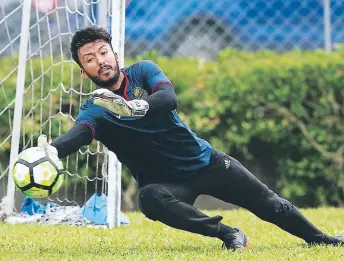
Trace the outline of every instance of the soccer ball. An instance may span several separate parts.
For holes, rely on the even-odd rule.
[[[33,198],[46,198],[57,191],[61,186],[64,180],[64,176],[63,165],[59,158],[53,153],[51,153],[45,149],[38,147],[33,147],[25,150],[20,153],[14,165],[12,173],[13,173],[13,178],[16,185],[26,196]]]

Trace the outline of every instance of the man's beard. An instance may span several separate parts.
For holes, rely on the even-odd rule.
[[[107,80],[101,80],[100,77],[96,76],[91,76],[86,72],[91,80],[93,81],[93,83],[100,87],[108,88],[111,87],[117,83],[119,79],[120,73],[118,62],[115,69],[116,72],[115,75]]]

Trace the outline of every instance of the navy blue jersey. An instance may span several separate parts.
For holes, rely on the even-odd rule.
[[[117,155],[118,159],[130,169],[134,177],[139,183],[143,183],[162,180],[174,180],[188,177],[209,163],[212,149],[211,145],[203,139],[197,137],[190,129],[179,117],[176,110],[170,111],[155,111],[139,119],[129,120],[118,119],[111,111],[93,104],[93,98],[86,101],[82,106],[80,114],[77,118],[76,123],[80,123],[88,125],[92,129],[93,138],[101,142]],[[144,99],[153,94],[156,88],[162,84],[169,84],[173,88],[170,81],[159,68],[156,64],[150,61],[144,60],[123,69],[122,70],[126,79],[123,96],[126,100],[139,99]]]

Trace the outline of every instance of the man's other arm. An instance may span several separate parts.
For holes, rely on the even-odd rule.
[[[144,60],[138,63],[141,69],[141,74],[145,82],[148,86],[151,91],[151,95],[144,99],[149,103],[149,111],[171,111],[176,109],[178,105],[177,97],[176,96],[172,83],[168,78],[162,71],[154,62],[148,60]]]
[[[148,102],[149,106],[149,111],[171,111],[176,109],[178,105],[178,103],[176,95],[174,89],[170,84],[162,83],[157,86],[154,90],[153,94],[144,99]]]

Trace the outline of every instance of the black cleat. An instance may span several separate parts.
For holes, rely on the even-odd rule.
[[[344,236],[333,236],[335,243],[334,241],[334,245],[338,246],[341,245],[339,246],[344,246]]]
[[[233,233],[227,233],[222,240],[224,242],[222,246],[224,248],[233,250],[239,249],[248,248],[250,243],[248,237],[240,230],[236,228],[233,228],[237,231]]]
[[[344,236],[330,236],[325,234],[323,235],[322,235],[320,239],[313,241],[307,242],[309,246],[314,245],[327,245],[340,246],[344,246]]]

